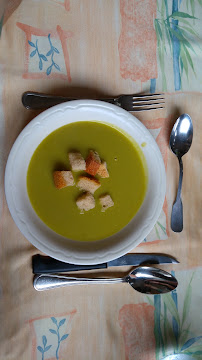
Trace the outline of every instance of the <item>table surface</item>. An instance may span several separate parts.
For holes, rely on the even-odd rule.
[[[199,360],[202,356],[201,278],[202,274],[201,219],[200,157],[201,145],[201,129],[200,125],[202,90],[202,73],[201,62],[202,54],[201,1],[111,0],[64,0],[24,1],[8,1],[0,24],[2,28],[0,42],[0,182],[1,189],[0,216],[1,271],[0,276],[0,313],[1,318],[0,345],[2,359],[10,360],[15,359],[84,359],[157,360],[174,353],[188,354]],[[126,284],[73,287],[43,292],[33,290],[31,260],[33,255],[39,252],[21,234],[10,215],[4,193],[4,171],[9,151],[20,132],[40,111],[27,111],[21,104],[21,94],[27,90],[85,98],[92,98],[142,92],[165,92],[166,109],[133,113],[151,132],[160,148],[165,163],[167,178],[167,188],[166,197],[159,220],[150,234],[133,252],[138,253],[150,252],[165,253],[176,257],[180,263],[161,267],[174,273],[180,284],[171,294],[148,296],[136,292]],[[177,189],[179,172],[177,158],[169,151],[168,142],[171,129],[178,116],[186,112],[193,118],[194,136],[192,147],[183,159],[184,171],[182,194],[184,209],[184,228],[182,233],[174,233],[170,228],[170,216]],[[125,275],[130,268],[112,269],[113,275]],[[107,271],[98,273],[107,276]]]

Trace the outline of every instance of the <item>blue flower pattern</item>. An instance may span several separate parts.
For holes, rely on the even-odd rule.
[[[40,72],[41,70],[42,72],[43,68],[44,62],[47,62],[47,65],[49,62],[47,58],[48,56],[51,61],[51,64],[47,67],[46,72],[47,76],[51,74],[53,66],[56,70],[61,71],[59,65],[55,62],[54,58],[55,54],[59,54],[59,50],[55,47],[53,45],[51,40],[51,36],[49,33],[48,38],[48,40],[50,45],[50,49],[47,53],[46,56],[43,54],[39,52],[38,44],[38,40],[37,38],[36,43],[31,42],[33,41],[28,41],[29,45],[35,49],[30,53],[30,58],[37,56],[39,60],[39,64],[38,64]]]
[[[53,65],[59,72],[60,70],[60,69],[59,65],[55,63],[53,58],[55,54],[59,54],[59,52],[57,48],[53,46],[50,38],[50,34],[49,33],[48,38],[50,46],[50,50],[47,52],[46,56],[51,56],[51,65],[47,68],[46,73],[48,76],[51,73]]]
[[[37,348],[40,353],[41,351],[42,356],[42,360],[44,360],[44,353],[48,351],[51,347],[52,345],[45,346],[47,345],[47,339],[45,335],[43,335],[42,338],[43,348],[42,346],[38,346]]]
[[[51,317],[51,320],[54,325],[54,328],[50,328],[49,331],[52,335],[53,334],[57,336],[57,346],[55,356],[56,356],[56,360],[59,360],[59,349],[62,341],[66,340],[69,335],[70,334],[65,334],[61,335],[60,330],[60,329],[64,324],[66,321],[65,317],[58,322],[56,318],[55,317]],[[44,334],[42,337],[42,346],[37,346],[37,350],[42,354],[42,358],[40,359],[44,360],[44,353],[49,351],[48,350],[52,347],[52,344],[51,344],[47,346],[47,338]]]

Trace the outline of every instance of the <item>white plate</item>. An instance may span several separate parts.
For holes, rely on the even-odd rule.
[[[12,216],[16,224],[25,237],[37,248],[46,254],[61,261],[77,264],[93,264],[106,262],[119,257],[130,251],[142,241],[153,228],[160,214],[164,202],[166,187],[166,180],[164,163],[159,149],[155,141],[145,126],[132,115],[126,111],[111,104],[94,100],[78,100],[58,105],[45,111],[30,122],[19,135],[12,148],[7,163],[5,177],[5,190],[8,206]],[[43,223],[33,209],[28,196],[26,184],[26,179],[29,162],[35,150],[45,137],[58,128],[67,124],[78,121],[90,121],[92,120],[115,125],[122,129],[135,139],[139,146],[145,141],[146,146],[141,148],[144,154],[147,162],[148,170],[148,187],[145,199],[139,211],[126,227],[116,234],[106,239],[89,243],[83,242],[73,241],[57,234]]]

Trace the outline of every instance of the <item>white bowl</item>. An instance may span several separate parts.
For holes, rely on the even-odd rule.
[[[148,234],[154,226],[160,214],[164,202],[166,187],[166,180],[164,163],[159,149],[154,139],[144,125],[132,115],[126,111],[114,105],[99,101],[93,100],[77,100],[58,105],[45,111],[30,122],[19,135],[12,148],[7,163],[5,177],[5,190],[8,206],[12,216],[16,224],[25,237],[37,248],[46,254],[61,261],[77,264],[96,264],[106,262],[122,256],[138,245]],[[45,137],[58,128],[67,124],[78,121],[90,121],[92,120],[115,125],[122,129],[135,139],[139,146],[145,141],[146,146],[142,148],[148,167],[148,186],[146,195],[143,203],[138,212],[126,227],[116,234],[106,239],[93,242],[83,242],[73,241],[62,236],[56,233],[43,223],[33,209],[28,196],[26,184],[27,170],[32,156],[35,150]]]

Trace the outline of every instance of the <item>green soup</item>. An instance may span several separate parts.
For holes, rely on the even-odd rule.
[[[94,121],[83,121],[69,124],[60,128],[53,132],[42,141],[35,151],[30,162],[27,174],[27,187],[29,198],[34,209],[44,223],[57,233],[73,240],[86,241],[93,241],[105,238],[116,233],[129,223],[137,212],[141,205],[145,196],[147,185],[147,171],[146,162],[143,154],[137,143],[121,130],[112,126]],[[55,188],[53,180],[53,171],[58,170],[70,170],[70,166],[67,153],[73,150],[79,151],[85,159],[90,148],[98,152],[102,160],[106,161],[109,174],[109,178],[104,178],[96,177],[101,182],[101,186],[94,194],[96,204],[95,208],[81,215],[75,201],[81,192],[76,186],[70,186],[59,190]],[[99,196],[106,193],[110,195],[114,202],[114,207],[108,208],[105,212],[101,212],[101,206],[99,202]],[[75,183],[79,176],[85,172],[73,172]]]

